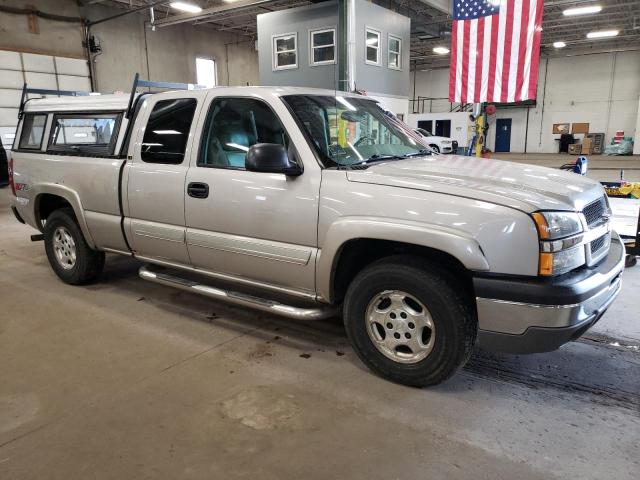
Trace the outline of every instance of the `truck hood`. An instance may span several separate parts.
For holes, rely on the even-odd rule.
[[[586,204],[604,195],[604,190],[599,183],[577,174],[549,168],[500,160],[454,155],[431,155],[408,159],[375,163],[363,170],[348,170],[347,177],[349,181],[392,186],[461,196],[515,208],[529,213],[538,210],[582,210]]]

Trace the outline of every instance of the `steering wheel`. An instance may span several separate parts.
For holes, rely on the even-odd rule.
[[[366,134],[362,136],[354,143],[354,147],[356,147],[360,146],[363,142],[368,141],[370,146],[371,145],[375,145],[375,138],[367,134]]]

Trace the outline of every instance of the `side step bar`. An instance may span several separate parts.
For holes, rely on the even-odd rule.
[[[251,308],[297,320],[319,320],[329,318],[335,315],[337,311],[333,306],[323,306],[315,308],[303,308],[287,305],[238,292],[228,291],[213,287],[165,273],[157,273],[150,270],[147,265],[139,268],[139,276],[145,280],[163,285],[206,296],[213,299]]]

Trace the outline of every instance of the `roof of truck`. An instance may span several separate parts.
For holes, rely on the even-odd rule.
[[[51,97],[36,99],[31,99],[24,105],[24,111],[30,112],[71,111],[94,110],[111,111],[126,111],[131,94],[100,94],[80,96],[71,96]],[[195,91],[215,90],[222,94],[240,94],[269,92],[279,96],[296,94],[301,95],[318,95],[335,96],[337,92],[333,90],[301,87],[283,87],[251,86],[229,87],[224,86],[211,89],[203,89]],[[338,92],[341,96],[354,97],[362,97],[358,93]],[[175,91],[157,92],[157,96],[165,93],[176,92]]]

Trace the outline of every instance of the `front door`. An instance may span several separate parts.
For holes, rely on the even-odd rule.
[[[495,148],[495,152],[510,152],[511,127],[512,123],[512,118],[502,118],[496,120],[496,131]]]
[[[160,97],[146,100],[139,112],[142,128],[133,133],[135,142],[124,172],[123,183],[126,187],[125,228],[132,249],[136,255],[174,263],[188,265],[189,261],[185,238],[184,191],[191,147],[190,135],[196,122],[199,100],[204,98],[205,92],[176,92]]]
[[[311,295],[315,290],[315,261],[316,257],[319,184],[319,167],[311,155],[310,161],[302,162],[300,153],[309,150],[289,113],[279,100],[242,97],[215,97],[213,92],[207,115],[201,126],[199,151],[187,174],[187,194],[185,204],[188,252],[194,267],[241,281],[252,282],[291,292]],[[245,170],[245,157],[250,147],[257,143],[273,143],[287,146],[291,158],[301,163],[307,171],[300,176],[290,177],[276,173],[252,172]],[[294,129],[297,140],[288,135]]]

